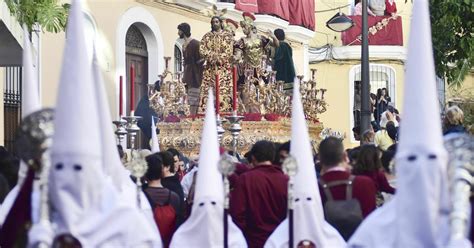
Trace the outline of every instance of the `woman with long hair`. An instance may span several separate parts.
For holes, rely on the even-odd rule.
[[[383,192],[393,194],[395,193],[395,189],[389,184],[387,179],[382,169],[381,152],[379,148],[371,144],[361,145],[356,163],[353,167],[352,172],[355,175],[361,175],[366,176],[372,179],[375,185],[378,192]]]
[[[377,91],[376,105],[375,114],[375,118],[378,124],[379,123],[380,123],[381,114],[385,112],[387,110],[389,102],[391,102],[391,99],[388,93],[387,88],[379,88]]]

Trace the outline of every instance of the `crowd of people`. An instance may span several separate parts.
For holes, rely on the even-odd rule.
[[[399,127],[402,120],[399,111],[395,107],[390,97],[386,88],[377,88],[377,94],[370,93],[371,100],[370,104],[371,116],[371,124],[368,130],[360,130],[360,101],[360,92],[355,94],[354,115],[354,126],[352,129],[354,140],[359,141],[363,144],[376,144],[382,151],[386,151],[397,143],[399,139]],[[468,130],[463,126],[464,116],[463,112],[458,106],[454,105],[446,108],[443,114],[443,133],[445,134],[457,132],[465,132]],[[360,90],[360,84],[356,83],[356,90]]]
[[[283,173],[282,163],[289,153],[290,142],[282,144],[262,140],[255,143],[251,150],[242,157],[232,156],[230,152],[221,149],[221,153],[230,158],[236,165],[237,169],[230,179],[231,190],[230,199],[230,212],[233,220],[242,231],[250,247],[262,247],[275,228],[287,217],[288,176]],[[318,155],[315,154],[316,169],[320,185],[320,192],[323,204],[329,200],[325,191],[326,185],[330,185],[334,182],[346,181],[353,175],[351,196],[346,195],[346,184],[330,186],[331,201],[338,201],[355,199],[361,211],[359,223],[377,207],[383,204],[384,200],[380,193],[394,194],[395,190],[392,186],[394,182],[389,183],[387,176],[392,179],[389,166],[395,152],[384,153],[373,144],[367,144],[352,150],[349,154],[345,151],[341,139],[330,137],[321,142]],[[198,158],[189,159],[175,149],[171,149],[149,155],[146,159],[148,167],[144,182],[144,190],[152,206],[161,209],[169,205],[173,208],[172,214],[154,216],[165,244],[169,244],[172,234],[189,216],[192,209],[196,180],[196,175],[199,171]],[[347,222],[339,223],[341,232],[347,232]],[[356,225],[349,232],[346,239],[355,231]],[[355,156],[352,162],[348,156]],[[358,149],[358,155],[353,154]]]
[[[340,139],[330,136],[320,143],[318,153],[314,154],[315,168],[319,183],[319,189],[327,220],[338,230],[344,239],[348,240],[366,216],[391,199],[396,187],[395,169],[393,161],[397,148],[397,142],[389,132],[395,127],[392,121],[388,121],[385,129],[381,129],[374,135],[368,135],[364,132],[363,137],[359,138],[359,130],[353,130],[357,140],[362,140],[361,146],[345,150]],[[270,235],[287,216],[288,176],[283,173],[282,163],[290,154],[290,142],[281,144],[268,141],[258,141],[244,157],[221,148],[221,153],[236,164],[236,171],[230,178],[231,191],[230,198],[230,213],[236,225],[242,230],[249,247],[263,247]],[[169,246],[174,233],[178,228],[191,214],[196,183],[196,176],[199,172],[199,157],[188,158],[176,149],[170,147],[168,150],[155,153],[143,152],[146,156],[147,170],[143,179],[143,190],[148,201],[152,207],[155,221],[165,247]],[[7,193],[16,183],[19,160],[2,147],[0,155],[0,197],[1,203]],[[459,107],[453,106],[447,109],[444,120],[444,135],[465,131],[462,124],[463,114]],[[355,211],[355,216],[344,219],[332,218],[332,216],[344,216],[344,212],[330,204],[339,201],[351,202],[343,211]],[[391,140],[390,144],[376,142],[373,138],[388,132]],[[119,154],[125,155],[119,145]],[[307,185],[307,187],[316,187],[316,185]]]
[[[386,127],[369,136],[365,131],[362,139],[359,138],[360,130],[353,130],[356,140],[362,140],[362,145],[345,150],[341,138],[329,137],[319,143],[318,154],[314,154],[315,170],[318,178],[320,195],[327,219],[347,241],[365,217],[391,199],[396,190],[394,158],[397,150],[397,139],[393,138],[392,130],[396,130],[393,121],[388,121]],[[263,140],[258,142],[243,156],[221,148],[220,152],[236,164],[236,172],[229,178],[231,187],[230,200],[230,213],[235,223],[242,231],[249,247],[263,247],[270,235],[287,216],[288,176],[284,174],[282,164],[290,153],[290,141],[282,144]],[[159,228],[164,244],[169,245],[174,232],[191,214],[196,183],[196,176],[199,172],[199,156],[188,158],[173,147],[165,151],[157,152],[146,157],[148,169],[143,180],[145,195],[155,210],[154,220]],[[446,109],[444,121],[444,134],[466,131],[462,125],[463,113],[456,105]],[[352,203],[344,211],[355,211],[357,218],[352,217],[331,219],[331,216],[341,216],[345,215],[332,205],[334,201],[346,201]],[[390,142],[375,141],[379,135],[381,140],[390,138]],[[317,185],[306,185],[311,188]]]
[[[363,135],[361,146],[345,150],[340,139],[330,136],[320,143],[318,153],[314,155],[315,169],[318,178],[320,193],[327,219],[334,215],[342,215],[336,211],[330,202],[337,201],[352,201],[352,207],[344,211],[357,210],[358,218],[331,222],[347,241],[365,217],[391,199],[396,187],[395,170],[393,161],[397,148],[396,139],[387,147],[374,141],[374,135]],[[227,157],[236,164],[236,172],[229,178],[231,187],[230,202],[230,213],[235,223],[242,231],[250,247],[262,247],[270,235],[287,216],[288,176],[283,173],[282,163],[290,154],[290,142],[281,144],[268,141],[258,141],[244,157],[221,148],[221,154]],[[168,246],[175,231],[191,214],[196,183],[196,176],[199,172],[199,156],[189,158],[175,149],[170,147],[168,150],[155,153],[143,152],[146,156],[147,170],[143,179],[143,190],[148,201],[154,210],[154,218],[165,246]],[[19,160],[2,147],[1,152],[0,181],[1,203],[11,187],[16,184],[19,165]],[[465,131],[462,124],[463,114],[459,107],[453,106],[447,109],[444,120],[444,135]],[[394,125],[390,120],[386,128],[376,132],[389,132]],[[359,130],[354,130],[355,137],[359,140]],[[125,155],[119,145],[119,154]],[[311,188],[317,185],[306,185]],[[352,188],[349,194],[347,188]]]
[[[355,87],[354,110],[353,112],[354,116],[354,126],[352,130],[356,141],[360,141],[365,144],[370,143],[376,144],[381,149],[385,151],[392,145],[396,143],[398,139],[398,131],[401,120],[399,111],[395,107],[388,93],[387,88],[381,88],[377,89],[377,94],[370,93],[370,102],[371,124],[368,130],[360,130],[361,107],[360,81],[356,81]]]

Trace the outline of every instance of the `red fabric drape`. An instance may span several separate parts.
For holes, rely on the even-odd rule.
[[[276,0],[272,1],[266,0],[257,0],[258,4],[258,12],[256,13],[263,14],[274,15],[288,21],[290,18],[289,4],[289,0]]]
[[[33,184],[35,172],[30,168],[29,168],[25,179],[13,204],[6,218],[0,231],[0,247],[16,247],[21,240],[27,236],[28,227],[31,223],[31,216],[32,212],[31,205],[31,196],[33,188]]]
[[[392,45],[403,46],[403,42],[402,21],[400,16],[397,19],[389,21],[388,25],[383,28],[373,35],[369,31],[369,45]],[[360,45],[361,41],[357,40],[358,36],[361,35],[361,29],[362,23],[361,16],[348,16],[353,20],[355,24],[351,29],[342,33],[342,41],[343,45]],[[370,16],[368,18],[368,24],[369,28],[372,27],[385,18],[389,18],[389,16],[378,16],[374,17]]]
[[[315,9],[314,0],[289,0],[289,11],[291,14],[289,18],[289,23],[292,25],[297,25],[305,27],[309,29],[314,30],[315,26],[315,15],[314,13]]]
[[[258,11],[258,5],[257,0],[236,0],[235,3],[235,9],[240,10],[246,12],[257,13]]]

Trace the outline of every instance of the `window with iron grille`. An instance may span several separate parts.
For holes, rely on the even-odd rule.
[[[396,79],[395,70],[391,66],[380,64],[370,64],[370,93],[372,97],[377,97],[377,90],[385,89],[392,105],[396,107]],[[350,111],[351,113],[350,124],[351,130],[356,125],[360,125],[361,95],[360,96],[361,68],[360,64],[351,68],[349,77],[350,83]],[[371,116],[371,120],[375,120],[381,114],[375,106],[370,108],[372,112]],[[352,135],[351,136],[351,141],[356,142]]]
[[[16,134],[21,118],[21,107],[22,99],[21,95],[22,79],[22,67],[5,67],[4,94],[4,140],[5,148],[9,151],[14,153],[14,145]]]

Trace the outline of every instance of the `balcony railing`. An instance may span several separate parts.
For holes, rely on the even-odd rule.
[[[403,42],[402,19],[400,16],[368,16],[369,36],[369,45],[380,45],[403,46]],[[362,16],[348,16],[353,20],[355,24],[352,28],[347,31],[343,32],[341,37],[343,45],[361,45],[361,36]]]

